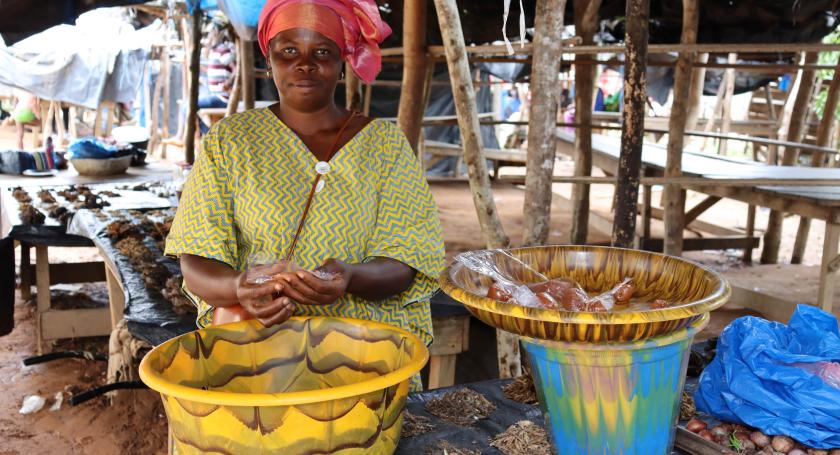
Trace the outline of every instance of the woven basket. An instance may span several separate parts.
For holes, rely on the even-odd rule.
[[[103,176],[124,173],[130,165],[132,159],[132,155],[128,155],[123,157],[102,159],[70,159],[69,161],[80,175],[97,176]]]

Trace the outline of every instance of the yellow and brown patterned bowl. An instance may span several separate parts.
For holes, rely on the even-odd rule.
[[[295,317],[280,325],[268,328],[253,320],[210,327],[183,335],[161,344],[146,355],[140,366],[140,376],[144,383],[161,394],[177,453],[259,454],[264,453],[302,454],[391,454],[395,449],[399,438],[405,401],[411,377],[425,365],[429,355],[426,346],[413,335],[399,328],[375,322],[341,318]]]
[[[454,299],[463,303],[474,316],[493,327],[532,338],[559,341],[599,342],[639,340],[675,331],[686,327],[702,315],[723,305],[731,294],[730,286],[722,276],[713,271],[687,260],[650,252],[606,247],[582,246],[542,246],[490,252],[494,263],[505,274],[517,281],[534,282],[540,280],[517,260],[550,278],[564,277],[575,281],[590,293],[606,292],[626,278],[631,277],[636,287],[636,297],[644,301],[651,301],[661,298],[675,303],[672,307],[649,311],[577,312],[526,307],[497,301],[486,297],[488,286],[493,283],[491,278],[473,271],[457,261],[445,269],[440,278],[441,288]]]

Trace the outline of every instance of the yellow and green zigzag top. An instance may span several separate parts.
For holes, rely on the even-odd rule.
[[[437,287],[437,278],[443,267],[444,249],[438,212],[420,167],[402,132],[390,122],[375,119],[338,151],[330,162],[331,171],[322,177],[324,188],[315,195],[293,258],[299,266],[312,270],[331,257],[351,263],[360,263],[375,257],[387,257],[399,260],[417,270],[415,281],[408,290],[390,299],[374,302],[347,295],[328,306],[298,306],[297,314],[360,318],[392,324],[411,331],[427,344],[433,341],[429,299]],[[221,261],[238,270],[243,270],[252,254],[282,257],[292,240],[314,178],[317,160],[300,139],[266,107],[236,114],[216,124],[204,138],[201,152],[185,186],[177,214],[166,242],[166,255],[193,254]],[[199,308],[198,326],[204,327],[212,320],[212,307],[197,299]]]

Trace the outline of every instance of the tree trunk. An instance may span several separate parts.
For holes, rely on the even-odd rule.
[[[669,122],[669,138],[668,142],[665,175],[667,177],[677,177],[681,175],[681,164],[684,145],[684,134],[686,127],[692,75],[692,63],[696,56],[689,52],[682,52],[679,57],[676,65],[673,101]],[[678,185],[666,185],[664,194],[665,206],[665,232],[664,253],[670,255],[681,256],[683,250],[684,196],[684,190]],[[683,20],[681,44],[695,44],[697,39],[698,21],[698,0],[683,0]]]
[[[827,96],[824,107],[823,115],[818,128],[816,145],[821,146],[830,146],[831,140],[836,119],[835,115],[838,102],[840,98],[840,56],[838,59],[831,82],[828,88]],[[791,264],[800,264],[805,253],[810,226],[810,219],[806,217],[801,217],[793,252],[791,260]],[[825,153],[821,152],[814,152],[812,155],[811,165],[814,167],[820,167],[824,166],[825,160]]]
[[[404,54],[402,84],[400,97],[397,123],[405,134],[413,150],[417,153],[417,146],[422,128],[422,123],[425,107],[423,103],[424,86],[426,71],[426,0],[405,0],[403,14],[403,50]]]
[[[575,122],[582,126],[577,128],[575,138],[575,176],[590,176],[592,168],[592,128],[593,90],[595,75],[595,65],[581,65],[575,67]],[[570,240],[571,244],[583,244],[587,243],[589,218],[590,184],[574,184],[572,190],[573,213]],[[576,34],[582,38],[582,45],[592,45],[594,41],[594,34],[598,25],[598,10],[602,0],[574,0],[575,22]],[[592,60],[595,56],[591,54],[575,55],[576,60]]]
[[[815,72],[812,68],[799,71],[799,87],[790,114],[786,140],[792,142],[801,142],[804,131],[805,122],[812,97],[815,78]],[[777,263],[782,231],[784,213],[775,210],[770,213],[764,239],[764,245],[761,257],[761,263],[766,264]],[[798,149],[794,147],[785,147],[782,158],[782,166],[791,166],[796,163],[798,156]],[[806,52],[804,60],[805,65],[814,65],[818,60],[818,52]]]
[[[509,239],[504,233],[492,195],[486,161],[484,156],[475,96],[458,9],[455,0],[434,0],[443,41],[464,151],[464,160],[467,166],[470,185],[480,225],[488,248],[506,248],[509,244]],[[502,378],[521,375],[521,365],[518,338],[507,332],[497,330],[497,341],[499,372]]]
[[[197,109],[199,90],[199,72],[201,40],[201,32],[202,12],[199,7],[194,7],[192,17],[192,25],[189,70],[190,79],[189,92],[189,104],[186,128],[185,146],[185,160],[190,164],[194,163],[195,157],[195,132],[197,124]],[[157,105],[153,108],[157,111]]]
[[[616,190],[617,196],[612,238],[612,246],[631,248],[634,240],[641,165],[641,158],[644,136],[644,119],[647,107],[646,100],[646,70],[650,0],[627,0],[626,5],[626,36],[623,118],[621,146]]]
[[[550,211],[552,196],[552,184],[551,179],[554,167],[558,102],[558,76],[560,68],[563,21],[566,0],[538,0],[536,6],[533,60],[530,84],[532,96],[528,134],[528,146],[526,168],[523,237],[524,245],[539,245],[547,243],[549,231]]]

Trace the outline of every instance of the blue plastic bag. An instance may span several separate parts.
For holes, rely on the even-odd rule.
[[[116,146],[107,144],[95,138],[90,137],[88,138],[81,138],[71,143],[68,149],[69,158],[101,159],[114,158],[131,154],[132,150],[129,148],[123,148]]]
[[[697,409],[724,421],[740,423],[757,428],[769,435],[785,435],[814,448],[840,448],[840,390],[802,367],[802,363],[840,361],[840,336],[837,319],[829,313],[808,305],[798,305],[788,325],[753,317],[738,318],[725,328],[718,341],[716,358],[703,371],[695,397]]]

